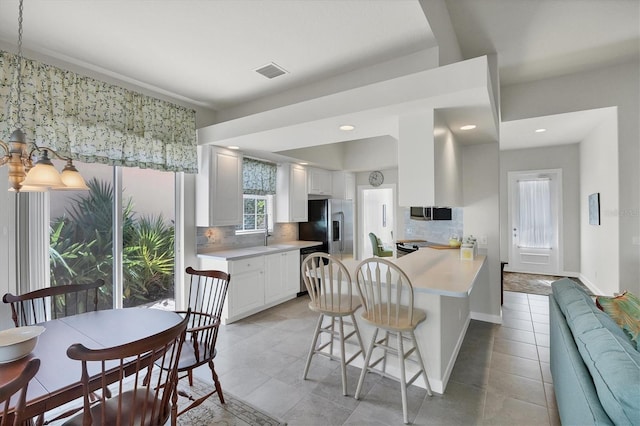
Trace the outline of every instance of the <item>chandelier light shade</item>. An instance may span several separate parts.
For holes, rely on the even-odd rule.
[[[8,143],[0,140],[0,156],[4,150],[4,154],[0,158],[0,166],[8,165],[8,172],[9,190],[17,192],[56,190],[85,190],[89,189],[81,175],[72,163],[72,159],[59,154],[47,147],[40,147],[34,143],[27,143],[25,134],[21,129],[22,116],[21,109],[22,65],[23,60],[22,53],[22,38],[23,0],[19,1],[18,36],[18,48],[16,77],[17,105],[18,120],[17,129],[13,131],[9,138]],[[62,160],[66,161],[67,163],[61,174],[56,170],[49,157],[49,153]],[[37,153],[41,155],[34,167],[32,158]]]
[[[43,149],[42,154],[35,166],[28,171],[22,184],[26,186],[45,187],[52,189],[57,189],[65,187],[60,175],[53,165],[48,155],[48,150]]]
[[[84,179],[73,164],[69,158],[66,165],[63,170],[61,174],[61,179],[65,187],[59,189],[66,190],[90,190]]]

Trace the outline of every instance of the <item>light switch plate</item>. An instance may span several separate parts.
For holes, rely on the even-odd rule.
[[[481,245],[487,245],[488,243],[488,239],[486,235],[482,236],[479,236],[478,239],[478,244]]]

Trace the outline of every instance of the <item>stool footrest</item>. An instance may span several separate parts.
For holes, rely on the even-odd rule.
[[[416,379],[422,375],[423,371],[424,370],[420,370],[409,380],[406,383],[407,386],[410,386]]]

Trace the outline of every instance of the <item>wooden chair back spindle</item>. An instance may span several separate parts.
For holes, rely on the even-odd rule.
[[[85,284],[72,284],[48,287],[19,295],[8,293],[3,296],[3,302],[11,304],[12,316],[15,327],[31,325],[76,314],[98,310],[98,296],[100,289],[104,284],[104,280],[99,279],[94,282]]]

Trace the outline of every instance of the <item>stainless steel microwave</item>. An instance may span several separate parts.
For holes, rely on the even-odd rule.
[[[410,207],[410,219],[417,220],[452,220],[452,215],[451,208],[425,207]]]

